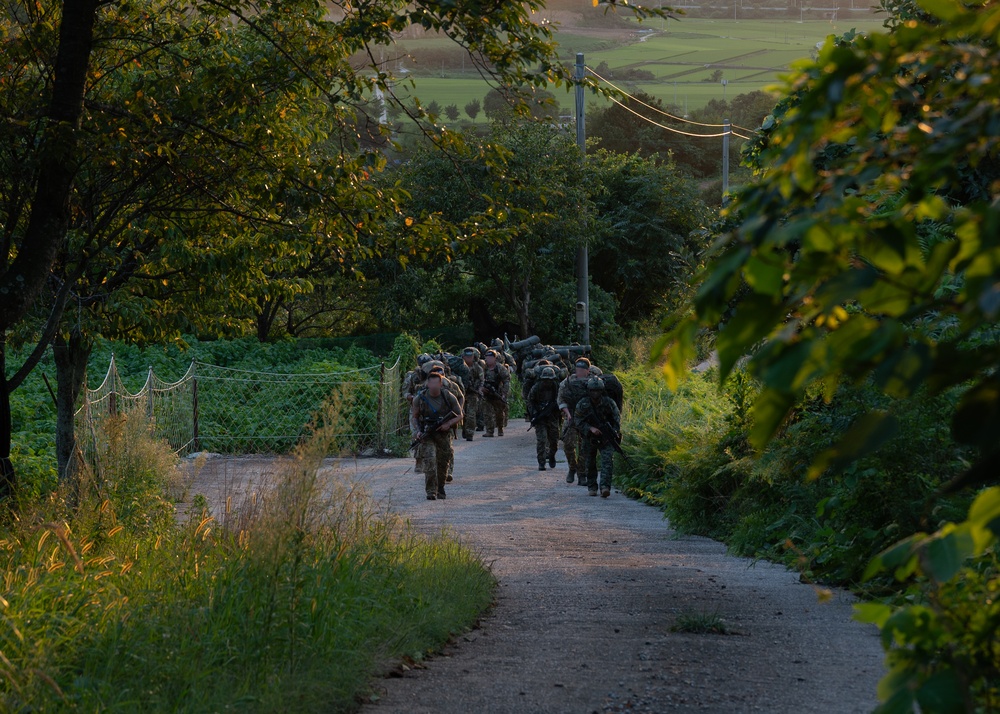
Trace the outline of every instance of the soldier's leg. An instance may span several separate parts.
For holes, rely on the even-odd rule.
[[[535,427],[536,447],[536,453],[539,470],[543,471],[547,470],[545,465],[548,449],[548,445],[547,434],[544,423],[540,423]]]
[[[601,496],[607,498],[610,494],[612,485],[614,448],[609,445],[601,449],[601,456],[600,479],[599,485]]]
[[[568,473],[566,479],[567,483],[572,483],[578,472],[579,465],[577,437],[577,431],[571,426],[567,426],[563,439],[563,448],[567,459],[568,469]]]
[[[589,437],[583,437],[584,461],[586,465],[586,472],[581,480],[588,486],[588,495],[596,496],[598,492],[597,477],[597,444]]]
[[[486,399],[484,401],[484,412],[485,432],[484,436],[493,438],[497,423],[495,404],[492,400]]]
[[[481,398],[478,401],[476,416],[476,431],[483,431],[485,426],[485,420],[486,400]]]
[[[436,498],[437,490],[437,457],[436,448],[432,437],[427,437],[418,447],[418,454],[423,465],[423,470],[425,477],[425,489],[428,499],[432,499]]]
[[[445,484],[448,478],[448,465],[453,464],[454,456],[451,440],[451,435],[448,433],[438,433],[433,437],[435,442],[438,462],[437,477],[437,499],[443,499],[446,497],[445,490]]]
[[[476,424],[476,416],[480,400],[477,393],[471,392],[466,399],[466,407],[463,424],[462,432],[465,439],[469,441],[473,440]]]
[[[556,461],[556,452],[558,448],[559,428],[561,422],[557,419],[551,419],[543,424],[546,441],[546,455],[550,467],[555,469]]]

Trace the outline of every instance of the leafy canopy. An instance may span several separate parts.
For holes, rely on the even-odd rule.
[[[906,397],[926,383],[935,391],[972,380],[953,421],[957,439],[983,448],[979,474],[996,473],[1000,457],[1000,346],[995,325],[1000,312],[1000,169],[996,160],[1000,129],[1000,54],[997,50],[1000,8],[976,3],[971,8],[951,0],[925,0],[920,4],[936,21],[905,20],[887,34],[849,35],[826,44],[815,61],[802,64],[787,86],[789,96],[767,121],[749,156],[761,169],[760,180],[737,195],[727,215],[733,228],[720,239],[716,257],[698,290],[692,314],[677,322],[656,351],[669,350],[665,371],[674,382],[694,353],[694,337],[700,328],[724,324],[716,339],[723,380],[743,356],[753,352],[749,367],[764,387],[753,408],[755,445],[767,443],[810,384],[823,383],[831,396],[839,381],[869,379],[891,396]],[[827,453],[813,466],[813,475],[887,438],[894,431],[891,419],[877,412],[860,421],[844,438],[839,451]]]

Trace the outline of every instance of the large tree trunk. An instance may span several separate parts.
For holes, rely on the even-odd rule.
[[[51,100],[41,141],[36,153],[38,157],[38,175],[27,225],[13,261],[7,266],[8,256],[3,256],[3,270],[0,274],[0,332],[5,332],[23,318],[39,294],[66,236],[70,220],[69,199],[72,184],[77,171],[77,155],[79,147],[79,129],[92,44],[97,5],[96,0],[64,0]]]
[[[22,320],[40,293],[60,248],[65,241],[70,219],[69,200],[72,184],[76,174],[80,124],[98,4],[97,0],[64,0],[52,92],[46,124],[38,150],[38,175],[27,225],[12,262],[9,255],[0,256],[0,392],[0,499],[12,496],[16,485],[16,478],[10,456],[12,437],[10,394],[6,373],[6,335],[11,328]]]
[[[74,330],[67,341],[63,336],[57,337],[53,345],[53,352],[56,366],[57,388],[56,451],[58,471],[60,485],[68,485],[71,493],[75,492],[80,463],[76,457],[77,449],[75,434],[75,412],[80,393],[85,382],[86,368],[92,349],[92,342]]]
[[[10,457],[12,438],[12,420],[10,404],[10,395],[6,373],[6,335],[0,331],[0,500],[6,500],[15,493],[16,477]]]

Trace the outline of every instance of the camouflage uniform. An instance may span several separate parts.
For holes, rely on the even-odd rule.
[[[612,483],[612,473],[614,450],[610,440],[614,436],[605,433],[598,437],[589,432],[591,427],[599,428],[605,422],[611,425],[617,433],[620,429],[620,412],[614,400],[605,394],[602,386],[600,393],[588,389],[588,395],[579,401],[574,414],[574,420],[583,435],[583,457],[587,464],[587,472],[589,476],[587,484],[590,495],[596,495],[600,485],[601,496],[608,497]],[[599,451],[601,459],[599,482],[597,474],[597,455]],[[600,379],[592,378],[591,383]]]
[[[567,459],[569,470],[566,481],[572,484],[574,477],[579,476],[578,481],[580,485],[587,485],[586,470],[587,464],[581,457],[580,433],[574,419],[567,425],[563,434],[563,446]],[[561,410],[566,408],[572,416],[579,401],[585,397],[587,380],[570,375],[560,383],[558,394],[558,405]]]
[[[559,386],[555,372],[552,367],[543,368],[543,376],[532,388],[528,396],[527,405],[529,413],[533,417],[545,411],[548,415],[535,425],[536,443],[536,455],[540,470],[544,471],[546,462],[554,469],[556,461],[556,453],[558,446],[561,415],[557,407]]]
[[[423,460],[425,477],[425,488],[428,499],[445,497],[445,484],[448,479],[448,465],[453,462],[452,436],[450,431],[435,430],[426,433],[417,448],[418,456]],[[462,412],[456,396],[443,388],[438,398],[431,396],[427,390],[421,390],[413,401],[410,414],[410,428],[413,435],[423,432],[425,423],[429,420],[444,416],[445,422],[455,416],[461,416]]]
[[[503,436],[504,415],[506,404],[506,398],[509,393],[510,377],[508,370],[499,361],[492,367],[486,366],[484,376],[484,412],[486,436],[492,437],[496,428],[498,435]],[[493,395],[488,394],[492,389]]]
[[[470,365],[463,363],[465,368],[462,380],[466,395],[465,414],[462,431],[464,438],[469,441],[473,440],[476,424],[477,415],[482,398],[481,394],[484,380],[484,369],[477,359]],[[474,348],[468,348],[463,354],[472,354]]]
[[[592,365],[590,369],[590,375],[600,377],[604,384],[606,393],[616,404],[620,412],[623,410],[623,386],[616,376],[611,373],[602,371],[599,367]]]

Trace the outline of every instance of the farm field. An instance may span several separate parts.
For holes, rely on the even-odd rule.
[[[612,75],[607,78],[628,92],[643,91],[683,110],[699,109],[712,100],[732,99],[736,95],[764,89],[775,84],[795,61],[809,57],[828,35],[842,33],[854,28],[860,31],[878,31],[883,23],[877,15],[861,19],[792,21],[712,19],[685,18],[679,21],[651,21],[634,26],[640,31],[590,34],[586,28],[570,28],[557,34],[564,61],[574,61],[576,52],[584,52],[587,65],[595,69],[604,62]],[[483,99],[490,86],[469,66],[465,71],[408,64],[409,68],[412,87],[400,87],[401,95],[417,95],[425,105],[435,100],[442,107],[455,103],[460,109],[473,98]],[[441,50],[448,48],[448,41],[437,38],[405,40],[398,49],[408,53],[431,48]],[[556,91],[564,115],[572,113],[572,93]],[[653,79],[623,79],[628,71],[651,72]],[[606,102],[596,97],[588,97],[588,105],[601,106]],[[487,120],[480,114],[478,122]]]

